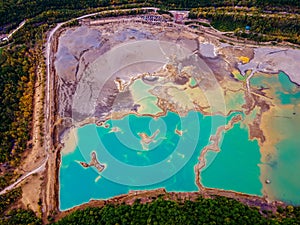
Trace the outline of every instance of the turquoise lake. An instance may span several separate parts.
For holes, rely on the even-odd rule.
[[[218,115],[212,116],[205,116],[198,112],[192,111],[183,117],[171,112],[157,119],[147,116],[126,115],[122,120],[112,120],[106,121],[110,128],[100,127],[93,124],[86,125],[77,129],[78,142],[74,150],[69,153],[62,153],[59,175],[60,188],[59,195],[60,209],[65,210],[87,202],[93,199],[107,199],[121,194],[125,194],[132,190],[150,190],[158,188],[164,188],[168,191],[184,192],[198,191],[195,181],[194,167],[197,163],[202,149],[210,143],[209,138],[216,133],[217,128],[226,124],[234,116],[239,113],[233,113],[227,117]],[[272,99],[272,103],[275,108],[269,116],[271,119],[266,132],[273,132],[271,136],[277,142],[273,146],[276,152],[269,156],[266,161],[261,162],[261,151],[264,151],[264,145],[259,146],[257,140],[249,141],[249,129],[242,121],[234,125],[232,129],[222,133],[220,148],[220,152],[209,151],[205,156],[206,166],[201,173],[201,183],[207,187],[229,190],[262,196],[262,191],[269,193],[275,199],[296,205],[300,205],[300,179],[296,171],[300,171],[300,153],[299,149],[300,143],[300,90],[299,86],[291,82],[286,74],[282,72],[277,75],[266,75],[254,76],[251,80],[251,87],[266,90],[266,95]],[[79,162],[90,163],[92,150],[96,152],[98,160],[107,166],[100,174],[95,168],[83,168]],[[146,133],[149,137],[158,131],[159,131],[153,142],[147,145],[147,150],[144,150],[139,133]],[[260,180],[270,179],[271,183],[264,187]],[[175,133],[176,129],[182,131],[182,135]],[[112,128],[119,128],[117,132],[112,132]],[[266,173],[261,174],[262,167]]]
[[[227,132],[220,148],[221,152],[208,152],[206,159],[216,155],[212,163],[202,170],[201,177],[202,184],[207,187],[222,189],[257,195],[261,196],[262,185],[259,178],[260,170],[258,165],[261,157],[257,141],[248,141],[248,131],[246,127],[241,127],[240,123],[234,125],[234,127]]]
[[[197,163],[200,152],[209,142],[210,135],[216,133],[217,128],[227,123],[236,113],[232,114],[228,117],[219,116],[204,116],[198,112],[190,112],[184,117],[179,117],[176,113],[168,112],[166,116],[156,119],[146,116],[141,117],[134,115],[129,115],[120,120],[108,120],[109,128],[99,127],[93,124],[86,125],[78,129],[78,144],[72,153],[62,154],[61,163],[59,174],[60,188],[59,195],[60,209],[65,210],[93,199],[107,199],[118,195],[127,193],[131,190],[149,190],[159,188],[164,188],[168,191],[186,192],[193,191],[198,191],[195,181],[194,167]],[[213,162],[203,173],[203,181],[206,186],[227,189],[260,195],[261,188],[258,165],[260,161],[260,156],[255,142],[249,142],[249,146],[255,150],[244,155],[239,149],[243,143],[247,141],[247,130],[237,125],[233,129],[232,133],[228,132],[223,138],[222,152],[216,155],[210,154],[209,162]],[[92,150],[96,152],[98,160],[106,165],[106,169],[100,174],[93,168],[83,168],[78,162],[90,162]],[[147,150],[142,150],[139,133],[143,132],[152,135],[158,128],[160,131],[156,138],[156,142],[150,143]],[[240,182],[236,185],[228,186],[227,180],[232,174],[238,181],[245,180],[245,171],[249,176],[246,183]],[[243,138],[235,144],[235,151],[231,152],[233,144],[232,140],[236,132],[243,134]],[[224,161],[227,166],[236,163],[234,168],[228,168],[227,175],[224,169]],[[110,132],[111,127],[119,127],[121,132]],[[184,131],[182,136],[176,134],[175,129]],[[234,173],[236,168],[244,168],[238,173]]]

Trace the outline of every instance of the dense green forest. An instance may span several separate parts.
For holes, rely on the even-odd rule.
[[[258,208],[251,208],[233,199],[222,197],[216,197],[213,199],[207,199],[200,197],[197,201],[174,202],[160,198],[150,203],[144,204],[137,202],[131,206],[127,205],[120,205],[116,206],[112,205],[108,205],[102,208],[86,208],[86,209],[74,212],[57,222],[56,225],[73,224],[256,224],[298,224],[300,217],[300,208],[280,208],[277,213],[277,218],[272,213],[265,211],[263,215],[259,213]]]
[[[1,120],[0,129],[0,162],[3,166],[4,170],[0,178],[0,189],[4,188],[14,176],[13,173],[14,168],[19,165],[21,158],[21,154],[28,148],[27,144],[30,139],[31,135],[32,114],[35,77],[38,62],[37,57],[37,50],[29,47],[23,44],[24,45],[12,45],[9,47],[2,50],[0,61],[0,116]]]
[[[7,0],[5,1],[0,1],[0,29],[7,27],[4,25],[12,24],[15,26],[26,18],[32,18],[45,11],[52,10],[77,10],[94,8],[115,5],[143,3],[154,6],[160,6],[170,8],[182,8],[187,9],[191,8],[212,6],[216,7],[225,6],[240,6],[255,7],[267,10],[292,11],[292,12],[300,7],[300,1],[296,0],[208,0],[152,0],[148,1],[142,0],[34,0],[36,1],[28,0]]]
[[[14,173],[14,169],[20,164],[22,153],[32,145],[29,142],[31,135],[33,106],[34,86],[38,69],[43,67],[42,43],[43,31],[46,26],[42,25],[34,27],[29,23],[18,31],[14,37],[14,42],[6,47],[1,48],[0,67],[0,116],[1,120],[0,129],[0,163],[2,166],[0,180],[0,191],[18,176],[19,174]]]
[[[148,204],[142,204],[136,203],[131,206],[127,205],[122,205],[116,206],[112,205],[108,205],[102,208],[88,208],[84,210],[77,211],[60,220],[56,225],[73,224],[230,224],[234,223],[239,224],[268,224],[268,219],[264,218],[258,211],[243,205],[234,200],[231,200],[219,197],[215,200],[209,199],[204,199],[200,198],[197,202],[187,201],[183,203],[177,203],[173,201],[169,201],[160,199]]]
[[[30,126],[32,111],[32,105],[33,91],[35,72],[35,64],[32,52],[25,46],[15,46],[15,47],[3,50],[0,61],[0,105],[1,103],[0,114],[1,121],[0,128],[0,144],[1,148],[0,163],[11,161],[13,165],[17,164],[20,159],[17,153],[25,150],[27,141],[28,141],[31,133],[27,131]]]
[[[0,1],[0,25],[4,28],[6,24],[12,23],[16,25],[26,18],[32,18],[44,12],[49,11],[63,10],[66,12],[74,11],[74,13],[79,10],[95,8],[113,5],[117,6],[123,4],[137,3],[142,2],[142,3],[146,1],[130,1],[116,0],[112,1],[106,0],[61,0],[34,0],[36,1],[28,0],[8,0],[6,1]]]
[[[17,200],[21,197],[22,193],[21,188],[17,188],[10,191],[5,194],[0,196],[0,225],[4,224],[9,225],[28,224],[35,225],[40,224],[42,223],[40,218],[37,218],[33,211],[26,209],[15,209],[7,211],[14,203]]]
[[[277,42],[286,41],[291,42],[296,44],[300,44],[300,15],[296,14],[292,14],[272,13],[274,14],[258,12],[257,10],[253,9],[252,10],[243,8],[237,9],[230,7],[221,7],[217,8],[211,7],[204,7],[202,8],[195,8],[191,10],[189,14],[190,18],[199,18],[206,19],[210,21],[212,26],[217,29],[221,31],[234,31],[234,35],[251,39],[258,42],[271,41],[279,41]],[[246,26],[250,26],[250,30],[248,32],[244,31]]]
[[[88,224],[92,225],[97,224],[140,224],[138,225],[147,224],[256,224],[299,224],[300,218],[300,207],[296,207],[288,206],[284,208],[279,207],[276,212],[262,210],[260,213],[259,207],[255,207],[251,208],[233,199],[215,196],[214,198],[204,198],[200,197],[195,201],[186,200],[184,201],[176,201],[164,200],[162,196],[150,203],[142,204],[138,200],[132,205],[123,204],[117,205],[108,204],[103,207],[89,207],[83,210],[77,210],[53,224],[54,217],[48,217],[48,221],[54,225],[84,224]],[[5,218],[0,219],[0,224],[37,224],[42,224],[42,222],[31,210],[13,209],[6,214]],[[17,199],[19,191],[14,191],[17,193],[9,194]]]

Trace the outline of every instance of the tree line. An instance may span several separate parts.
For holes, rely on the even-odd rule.
[[[77,210],[55,222],[53,217],[48,217],[49,224],[56,225],[72,224],[77,225],[88,224],[92,225],[97,224],[140,224],[212,224],[268,224],[272,225],[287,224],[299,224],[300,218],[300,207],[287,206],[285,207],[278,207],[275,212],[265,210],[261,210],[259,206],[255,207],[250,207],[241,203],[234,199],[218,196],[214,196],[211,198],[204,198],[200,196],[195,201],[185,200],[165,200],[163,196],[155,198],[152,202],[142,203],[137,199],[132,205],[120,204],[114,205],[109,203],[103,207],[89,207],[82,210]],[[1,197],[1,202],[0,224],[22,225],[29,224],[38,225],[43,223],[32,211],[27,209],[15,209],[7,211],[8,205],[12,204],[10,200],[20,198],[21,189],[17,189],[8,193]]]
[[[152,0],[148,1],[140,0],[33,0],[8,0],[4,1],[0,1],[0,33],[2,29],[10,29],[17,26],[20,22],[27,18],[33,18],[46,11],[53,10],[84,10],[101,7],[116,6],[120,5],[141,3],[166,8],[189,9],[199,7],[208,7],[235,6],[256,7],[265,10],[282,11],[295,12],[295,11],[299,12],[300,5],[300,1],[296,0],[239,0],[181,0]]]
[[[33,18],[44,12],[61,10],[70,12],[71,11],[75,12],[81,10],[87,10],[95,8],[99,8],[108,7],[113,5],[115,6],[129,4],[145,3],[145,1],[137,0],[34,0],[36,1],[28,0],[8,0],[4,1],[0,1],[0,30],[5,28],[9,29],[14,26],[15,26],[25,19]]]
[[[24,209],[17,209],[9,210],[10,207],[22,196],[22,192],[21,188],[17,188],[10,191],[5,194],[0,196],[0,225],[19,225],[26,224],[37,225],[42,224],[42,222],[40,218],[38,218],[32,210]]]
[[[35,79],[35,75],[37,67],[37,56],[34,49],[30,49],[25,45],[14,45],[8,48],[4,48],[1,54],[0,65],[0,116],[1,120],[0,129],[0,163],[5,171],[3,176],[0,177],[0,190],[7,185],[13,176],[13,169],[20,164],[22,153],[28,148],[27,144],[31,137],[32,120],[33,100]]]
[[[286,208],[280,208],[274,215],[272,212],[266,211],[262,213],[259,212],[259,207],[251,208],[233,199],[215,196],[213,199],[200,197],[195,201],[185,200],[187,201],[172,201],[159,198],[150,203],[142,204],[137,200],[133,205],[127,205],[123,204],[119,205],[107,205],[101,208],[87,208],[83,210],[79,210],[72,213],[58,221],[55,225],[74,224],[289,224],[298,223],[300,218],[300,208],[290,206]]]
[[[291,42],[296,44],[300,44],[300,15],[296,14],[288,14],[274,13],[272,14],[260,12],[255,9],[250,10],[248,9],[237,9],[230,7],[225,7],[216,9],[212,7],[207,7],[205,8],[195,8],[191,10],[189,14],[190,18],[199,18],[206,19],[210,21],[212,26],[217,29],[221,31],[234,31],[236,36],[239,36],[251,39],[258,42],[269,41],[278,41],[276,42],[286,41]],[[247,32],[244,28],[249,25],[249,29]]]

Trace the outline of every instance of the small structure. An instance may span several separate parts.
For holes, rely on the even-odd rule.
[[[87,19],[81,19],[79,22],[80,25],[84,25],[89,26],[90,24],[90,19],[89,18]]]
[[[163,22],[163,17],[160,15],[153,15],[150,14],[146,15],[142,15],[140,18],[148,22],[159,22],[159,23]]]
[[[245,32],[248,33],[249,33],[251,28],[248,24],[245,28]]]
[[[175,23],[178,23],[182,24],[183,23],[184,15],[185,14],[180,13],[176,13],[175,16]]]
[[[9,40],[7,36],[4,36],[0,37],[0,42],[7,42]]]
[[[266,184],[270,184],[272,182],[268,179],[266,179],[265,182]]]
[[[177,23],[181,24],[185,21],[183,20],[186,19],[188,17],[189,11],[168,11],[173,14],[174,18],[174,22]]]

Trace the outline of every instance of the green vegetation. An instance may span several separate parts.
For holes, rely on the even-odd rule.
[[[22,224],[26,225],[30,224],[31,225],[38,225],[42,224],[42,223],[41,219],[36,217],[36,216],[32,210],[16,209],[9,211],[6,215],[4,219],[0,220],[0,224],[13,225],[22,225]]]
[[[0,61],[0,116],[1,120],[0,129],[0,163],[5,163],[5,171],[4,175],[0,177],[0,187],[1,189],[7,185],[13,177],[13,170],[20,163],[21,155],[27,148],[27,143],[30,139],[31,133],[27,131],[31,130],[34,88],[35,78],[35,73],[38,61],[36,55],[35,50],[31,49],[24,45],[18,45],[3,49]]]
[[[211,27],[211,25],[207,23],[203,22],[195,21],[188,21],[184,23],[186,24],[185,25],[195,24],[200,25],[206,27]]]
[[[199,7],[210,7],[233,6],[256,7],[265,10],[277,11],[298,12],[300,7],[300,1],[296,0],[267,0],[269,1],[261,0],[209,0],[211,1],[203,0],[167,0],[163,1],[153,0],[149,1],[137,0],[63,0],[65,1],[57,0],[37,0],[33,1],[29,0],[8,0],[4,1],[0,1],[0,27],[3,27],[9,30],[13,27],[17,26],[22,20],[35,17],[40,14],[47,11],[53,11],[62,10],[75,13],[82,10],[89,10],[101,7],[107,7],[112,5],[116,6],[121,5],[142,3],[144,5],[161,6],[165,8],[170,8],[187,9]]]
[[[300,15],[296,14],[289,14],[275,13],[271,14],[267,13],[263,13],[254,8],[251,9],[245,8],[236,9],[231,7],[224,7],[218,8],[208,7],[206,8],[202,8],[192,9],[190,15],[191,18],[200,18],[210,20],[213,27],[221,31],[233,31],[236,36],[250,39],[258,42],[275,41],[279,42],[284,41],[293,42],[291,43],[300,44]],[[250,30],[246,32],[245,27],[249,26]]]
[[[100,208],[90,207],[83,210],[77,210],[56,222],[52,225],[77,224],[88,224],[92,225],[97,224],[175,224],[275,224],[299,224],[300,218],[300,207],[287,206],[283,208],[279,207],[276,212],[266,210],[262,210],[258,207],[251,208],[233,199],[215,196],[213,199],[207,199],[200,197],[195,201],[176,201],[165,200],[161,197],[149,203],[141,204],[139,199],[132,205],[115,205],[109,204]],[[37,224],[42,224],[41,220],[30,210],[16,209],[3,213],[8,207],[5,207],[1,215],[0,224]],[[19,197],[19,190],[15,193],[9,195]],[[49,221],[53,221],[53,218],[48,217]]]
[[[16,46],[10,49],[5,49],[2,53],[0,65],[0,102],[1,106],[0,111],[1,122],[0,129],[0,163],[6,162],[10,161],[12,166],[17,165],[20,159],[20,155],[26,148],[26,144],[30,137],[30,133],[28,131],[32,117],[32,104],[34,88],[35,74],[35,64],[32,51],[31,53],[26,46]]]
[[[138,3],[143,3],[146,1],[135,1],[131,0],[127,1],[116,0],[112,1],[106,0],[98,1],[100,0],[67,0],[63,1],[59,0],[38,0],[34,1],[30,0],[9,0],[5,1],[0,1],[0,27],[3,26],[8,30],[15,26],[25,19],[33,18],[45,12],[56,12],[63,11],[66,13],[65,18],[68,18],[68,14],[72,13],[77,15],[84,12],[81,10],[94,9],[101,7],[105,7],[113,5],[115,6],[122,5],[126,8],[125,4]],[[52,20],[51,15],[49,15],[51,21]]]
[[[29,210],[19,209],[15,209],[8,211],[9,207],[13,205],[15,201],[21,197],[22,193],[21,188],[17,188],[10,191],[5,194],[0,196],[0,224],[12,225],[23,224],[30,224],[35,225],[42,224],[41,219],[37,218],[33,211]]]
[[[29,20],[28,23],[15,34],[13,43],[1,49],[0,66],[0,116],[1,120],[0,129],[0,166],[2,164],[0,180],[0,189],[2,190],[21,174],[14,173],[14,169],[20,164],[21,158],[24,151],[33,145],[28,142],[31,138],[32,120],[34,89],[36,74],[39,71],[41,75],[41,80],[44,80],[43,75],[45,71],[44,59],[42,51],[42,44],[45,36],[44,32],[49,28],[49,24],[37,24]]]
[[[83,210],[76,211],[70,214],[56,223],[56,225],[73,224],[298,224],[300,217],[300,208],[296,208],[289,206],[286,208],[280,208],[277,217],[274,216],[272,212],[264,210],[264,215],[260,214],[258,208],[250,208],[235,200],[223,197],[216,197],[213,199],[205,199],[201,197],[196,201],[174,202],[175,201],[164,200],[160,198],[151,203],[143,204],[137,202],[130,206],[125,204],[116,206],[112,205],[107,205],[102,208],[87,208]]]
[[[258,42],[271,41],[275,42],[288,41],[297,44],[300,42],[299,37],[300,30],[299,28],[300,20],[296,13],[300,13],[300,1],[296,0],[270,0],[266,1],[262,0],[195,0],[191,1],[183,0],[172,0],[160,1],[154,0],[145,2],[140,0],[115,1],[103,0],[76,1],[70,0],[62,1],[56,0],[52,1],[44,0],[31,1],[27,0],[8,0],[10,1],[0,2],[0,28],[7,32],[26,18],[32,18],[31,22],[35,22],[36,24],[43,23],[51,24],[67,20],[67,19],[85,14],[103,10],[125,8],[130,8],[146,6],[154,6],[163,8],[165,10],[159,10],[159,13],[167,12],[167,9],[192,9],[190,14],[191,18],[205,18],[210,20],[212,26],[221,31],[234,31],[236,36],[250,39]],[[245,32],[245,28],[248,24],[251,28],[250,32]],[[205,26],[209,25],[205,23],[200,25]]]
[[[213,199],[207,199],[200,197],[195,201],[176,201],[165,200],[161,197],[150,203],[142,204],[138,200],[132,205],[113,205],[109,204],[100,208],[90,207],[83,210],[77,210],[52,225],[76,224],[80,225],[85,224],[140,224],[229,224],[299,224],[300,218],[300,207],[287,206],[283,208],[279,207],[276,212],[266,210],[262,210],[258,207],[251,208],[233,199],[215,196]],[[4,213],[11,201],[20,197],[20,190],[14,190],[3,197],[2,201],[9,202],[5,205],[1,204],[1,213],[0,224],[37,224],[42,224],[41,220],[30,210],[16,209]],[[49,221],[53,221],[53,218],[48,217]]]
[[[288,9],[300,7],[300,2],[297,0],[212,0],[206,1],[208,0],[187,1],[181,0],[183,1],[174,1],[177,2],[181,2],[182,5],[191,5],[193,8],[194,6],[201,7],[207,7],[212,6],[216,7],[225,6],[242,6],[251,7],[255,6],[261,8],[269,8],[284,9]]]
[[[0,196],[0,215],[2,218],[5,212],[15,201],[21,197],[22,193],[21,188],[17,188],[10,191],[5,194]]]

